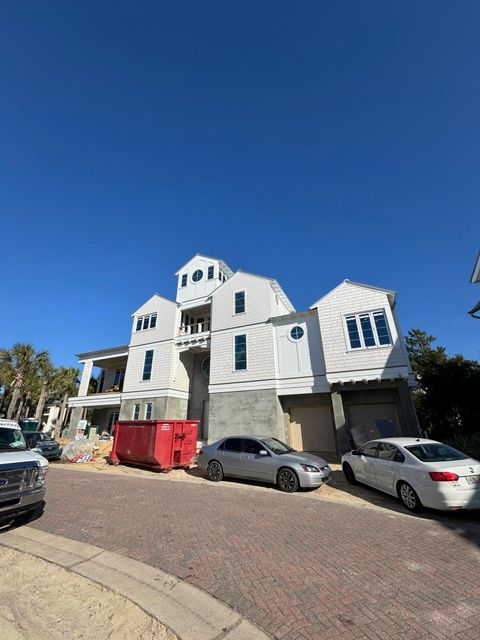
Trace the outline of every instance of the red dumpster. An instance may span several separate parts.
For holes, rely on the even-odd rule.
[[[196,454],[198,420],[133,420],[131,421],[120,421],[115,424],[113,447],[108,460],[112,464],[125,463],[169,472],[173,467],[183,467],[187,468],[191,465]]]

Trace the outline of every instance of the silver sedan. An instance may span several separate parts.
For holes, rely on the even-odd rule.
[[[316,455],[297,451],[276,438],[257,436],[233,436],[224,438],[212,444],[202,447],[199,453],[198,466],[207,473],[210,480],[217,482],[228,476],[276,484],[281,491],[292,493],[300,487],[305,488],[317,488],[331,479],[331,468],[324,459]]]

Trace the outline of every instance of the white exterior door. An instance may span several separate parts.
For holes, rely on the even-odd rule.
[[[336,447],[334,426],[330,407],[326,406],[316,406],[312,407],[295,407],[290,410],[290,432],[292,447],[300,451],[323,452],[336,452]]]

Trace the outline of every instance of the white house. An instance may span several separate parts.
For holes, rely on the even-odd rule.
[[[92,424],[109,431],[117,419],[197,419],[201,421],[200,437],[211,442],[227,434],[242,433],[274,435],[299,449],[329,453],[346,451],[365,434],[392,433],[418,435],[419,429],[410,394],[413,377],[395,309],[395,292],[347,280],[321,298],[306,311],[297,312],[276,280],[238,270],[234,273],[222,260],[198,254],[177,272],[178,283],[176,302],[155,294],[132,314],[132,329],[129,345],[78,354],[84,369],[78,395],[68,400],[72,410],[69,431],[70,436],[88,408],[93,409]],[[97,393],[88,394],[88,386],[94,367],[99,371]]]

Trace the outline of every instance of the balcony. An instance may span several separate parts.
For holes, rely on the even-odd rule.
[[[189,324],[183,324],[179,327],[175,343],[179,351],[189,351],[187,350],[197,351],[210,350],[210,319],[208,318],[203,321]]]

